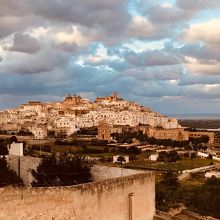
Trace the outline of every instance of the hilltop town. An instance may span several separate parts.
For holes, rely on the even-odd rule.
[[[15,132],[20,130],[33,133],[36,139],[45,139],[49,133],[62,134],[70,135],[76,132],[81,128],[88,128],[98,126],[102,120],[110,125],[117,126],[129,126],[134,127],[140,125],[147,125],[154,128],[159,127],[166,129],[180,128],[180,126],[175,118],[169,118],[153,111],[148,107],[142,106],[134,102],[121,99],[115,91],[112,95],[105,97],[97,97],[95,101],[93,102],[76,95],[68,95],[62,102],[46,102],[30,101],[26,104],[22,104],[18,108],[7,110],[0,112],[0,118],[1,130],[12,132]]]

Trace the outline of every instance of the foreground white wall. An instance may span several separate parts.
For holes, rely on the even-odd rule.
[[[23,143],[18,143],[12,142],[14,143],[10,144],[8,148],[9,148],[9,155],[22,156],[23,156]]]

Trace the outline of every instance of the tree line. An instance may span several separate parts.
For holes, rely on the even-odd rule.
[[[204,184],[200,185],[193,186],[183,185],[178,182],[177,175],[169,170],[168,172],[164,173],[161,181],[156,184],[156,205],[157,209],[164,211],[168,211],[171,207],[172,208],[178,207],[180,203],[184,204],[188,209],[194,212],[198,213],[202,215],[212,216],[219,219],[220,217],[220,211],[219,207],[220,201],[220,180],[215,177],[212,177],[206,180]]]
[[[153,137],[149,137],[146,133],[145,135],[142,131],[133,132],[129,131],[121,133],[112,133],[111,135],[115,141],[116,140],[119,143],[132,143],[134,138],[141,142],[142,143],[154,145],[160,145],[167,146],[176,147],[180,148],[189,147],[190,145],[195,146],[199,145],[203,143],[208,143],[209,139],[209,137],[204,135],[204,136],[197,138],[191,138],[188,140],[178,141],[170,139],[157,139]]]

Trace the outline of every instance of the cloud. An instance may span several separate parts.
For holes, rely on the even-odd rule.
[[[140,38],[145,38],[152,37],[155,33],[156,30],[155,29],[154,25],[148,20],[145,17],[141,16],[134,16],[131,21],[129,25],[128,26],[128,31],[127,31],[129,36]]]
[[[220,85],[218,84],[213,84],[211,85],[195,85],[188,87],[188,92],[186,96],[189,98],[191,98],[196,99],[194,98],[203,99],[220,99],[219,88],[220,90]]]
[[[172,84],[172,82],[168,81],[148,81],[143,83],[140,81],[137,85],[137,86],[133,88],[132,93],[133,94],[137,96],[150,97],[162,97],[169,96],[174,97],[183,95],[182,88]]]
[[[10,0],[1,0],[0,14],[3,16],[8,15],[15,16],[19,16],[23,14],[30,14],[30,5],[29,5],[27,0],[16,0],[18,1]]]
[[[189,10],[192,11],[192,10],[196,11],[200,10],[215,8],[220,6],[220,4],[219,0],[211,0],[213,1],[207,0],[194,0],[192,5],[192,1],[190,0],[177,0],[176,3],[177,6],[185,10]]]
[[[220,63],[216,63],[218,62],[209,64],[194,63],[186,64],[186,67],[192,72],[200,74],[207,74],[216,75],[220,75]]]
[[[219,37],[220,33],[220,29],[218,28],[216,28],[220,26],[220,19],[214,19],[201,23],[193,24],[192,26],[183,33],[183,40],[187,42],[203,42],[214,45],[218,46],[220,45],[220,41]]]
[[[41,16],[47,19],[59,22],[67,22],[75,24],[80,24],[80,25],[92,28],[101,28],[111,32],[120,31],[122,24],[126,24],[129,20],[130,16],[126,8],[127,1],[121,0],[113,0],[110,2],[95,0],[91,1],[85,0],[75,0],[74,3],[70,0],[64,2],[60,1],[48,1],[46,2],[42,0],[37,1],[33,2],[28,0],[28,4],[31,5],[31,9],[34,14],[38,16]]]
[[[220,84],[220,74],[219,76],[213,75],[206,75],[192,74],[188,74],[190,73],[183,75],[178,82],[178,85],[182,86],[191,85],[209,85]]]
[[[190,72],[199,74],[218,75],[220,74],[219,68],[220,66],[220,51],[219,53],[220,45],[220,41],[218,37],[220,30],[217,28],[220,24],[220,19],[213,19],[208,21],[199,23],[193,24],[182,33],[182,39],[185,44],[180,50],[185,56],[186,67]]]
[[[14,51],[26,53],[31,53],[29,54],[35,53],[41,49],[41,46],[39,42],[34,38],[27,34],[19,33],[17,33],[14,35],[13,44],[10,48],[4,48],[11,51]]]
[[[148,51],[140,53],[132,53],[128,54],[126,58],[128,62],[136,66],[150,66],[167,65],[172,65],[181,63],[181,59],[177,56],[175,54],[171,54],[165,51],[162,51],[157,50],[153,51]]]
[[[147,12],[148,18],[149,16],[150,21],[157,23],[164,24],[172,24],[185,21],[186,20],[187,20],[192,16],[191,13],[188,13],[187,17],[185,13],[185,12],[179,8],[174,5],[166,6],[168,5],[153,5],[152,7],[148,8]]]
[[[220,53],[218,49],[219,48],[214,47],[211,45],[204,44],[198,43],[188,43],[179,49],[179,52],[188,57],[192,57],[198,59],[196,60],[200,60],[202,62],[207,63],[207,61],[220,61]]]
[[[132,76],[138,80],[143,81],[160,81],[175,80],[179,80],[182,76],[183,69],[182,65],[176,65],[170,66],[172,65],[167,65],[165,66],[150,66],[143,69],[135,68],[131,68],[127,70],[125,70],[124,74],[126,74]]]
[[[21,32],[25,30],[27,28],[32,24],[32,26],[35,22],[33,18],[34,17],[17,17],[9,16],[1,17],[0,15],[0,39],[8,36],[15,33],[16,32]]]
[[[79,46],[86,46],[94,40],[95,40],[97,36],[98,35],[94,34],[87,29],[77,26],[72,26],[72,28],[70,28],[66,31],[59,31],[54,33],[54,37],[57,42],[60,43],[64,43],[75,44]]]
[[[60,42],[62,43],[55,42],[52,46],[53,49],[55,50],[59,50],[67,52],[77,52],[78,47],[76,43]]]
[[[97,0],[92,1],[84,0],[74,0],[74,4],[71,0],[64,1],[66,2],[49,0],[46,2],[42,0],[37,1],[25,0],[11,1],[13,0],[2,0],[0,12],[1,16],[0,26],[1,28],[1,37],[5,37],[15,32],[24,31],[31,27],[47,26],[51,27],[72,25],[84,31],[87,30],[91,33],[97,35],[104,40],[108,42],[110,38],[106,36],[112,36],[112,40],[119,37],[126,29],[131,20],[131,16],[127,9],[128,0],[112,0],[110,3]],[[70,39],[72,36],[65,33],[59,33],[58,37],[63,38]],[[75,36],[77,33],[75,30]]]
[[[10,52],[10,56],[6,57],[3,64],[2,64],[5,71],[12,72],[10,73],[29,74],[36,73],[47,72],[51,71],[57,67],[62,68],[63,65],[68,62],[67,55],[63,53],[56,53],[52,50],[48,49],[48,50],[44,49],[44,50],[37,52],[39,53],[29,55],[27,54],[19,54]]]

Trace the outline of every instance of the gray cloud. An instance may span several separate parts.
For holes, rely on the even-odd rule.
[[[55,50],[59,50],[67,52],[77,52],[78,47],[76,43],[71,43],[63,42],[61,43],[54,43],[52,44],[52,48]]]
[[[127,1],[121,0],[114,0],[110,2],[106,1],[102,1],[96,0],[92,1],[84,0],[76,0],[74,1],[68,0],[64,2],[56,0],[57,1],[48,1],[46,2],[42,0],[36,1],[27,0],[27,4],[31,5],[31,10],[36,16],[40,16],[46,18],[44,19],[50,20],[56,22],[61,22],[68,23],[77,24],[91,28],[94,28],[98,30],[102,29],[106,32],[114,34],[115,33],[120,32],[121,28],[128,23],[130,19],[130,15],[126,9],[126,5]]]
[[[171,96],[169,97],[183,96],[184,94],[184,90],[180,87],[176,85],[173,85],[171,82],[167,81],[148,81],[144,83],[143,84],[140,80],[136,87],[133,88],[132,93],[133,94],[137,96],[150,97],[162,97]]]
[[[195,11],[205,9],[209,9],[213,8],[218,7],[220,6],[220,4],[219,0],[211,0],[213,1],[207,0],[194,0],[193,3],[193,5],[191,0],[177,0],[176,3],[177,6],[185,10],[189,10],[190,11],[194,10]]]
[[[153,51],[148,51],[140,53],[132,53],[128,54],[126,58],[128,61],[130,63],[136,66],[148,66],[167,65],[172,65],[181,63],[181,59],[174,54],[167,53],[166,51],[160,51],[157,50]]]
[[[218,49],[218,48],[213,47],[208,45],[194,44],[187,44],[183,46],[179,51],[185,55],[188,56],[194,57],[200,60],[216,60],[220,61],[220,53]]]
[[[124,74],[127,74],[132,76],[139,80],[144,81],[158,81],[175,80],[179,80],[182,76],[183,69],[182,65],[176,65],[170,66],[172,65],[168,65],[164,66],[152,66],[141,69],[139,68],[132,68],[125,71]]]
[[[29,14],[29,4],[27,4],[27,0],[19,0],[15,1],[11,0],[1,0],[0,15],[3,16],[13,16],[18,17],[22,15]]]
[[[197,74],[187,73],[188,74],[183,74],[179,81],[178,80],[178,85],[182,86],[191,85],[209,85],[220,84],[220,76],[212,75],[201,75]]]
[[[154,6],[148,9],[147,14],[149,18],[152,22],[155,22],[161,24],[171,24],[175,23],[182,22],[189,19],[192,15],[189,12],[186,16],[186,12],[175,6],[171,8],[172,7],[164,7],[160,6],[156,5],[158,6]]]
[[[38,53],[30,55],[19,56],[19,57],[15,55],[16,56],[6,58],[4,63],[3,64],[3,68],[7,71],[12,73],[27,74],[38,73],[45,72],[49,72],[53,70],[57,67],[61,68],[69,61],[67,55],[60,52],[61,53],[57,53],[54,51],[49,49],[40,51]]]
[[[106,41],[109,39],[103,35],[107,35],[118,36],[122,33],[130,22],[131,16],[127,10],[127,0],[113,0],[110,2],[96,0],[92,1],[84,0],[67,0],[64,2],[56,0],[46,1],[40,0],[36,1],[28,0],[19,0],[15,1],[11,0],[1,0],[1,4],[0,15],[1,19],[0,23],[1,33],[0,37],[4,37],[18,31],[22,31],[29,27],[33,27],[38,25],[43,26],[70,25],[77,25],[85,27],[98,33],[106,39]]]
[[[34,38],[27,34],[17,33],[14,35],[13,44],[11,47],[5,49],[11,50],[9,51],[14,51],[26,53],[35,53],[41,49],[41,46],[39,42]]]
[[[34,23],[34,21],[32,17],[27,17],[23,18],[22,16],[20,17],[16,17],[8,16],[4,17],[0,16],[0,30],[1,28],[0,35],[0,39],[8,36],[16,32],[21,31],[19,32],[23,31],[32,24]],[[1,12],[0,14],[1,16]]]

